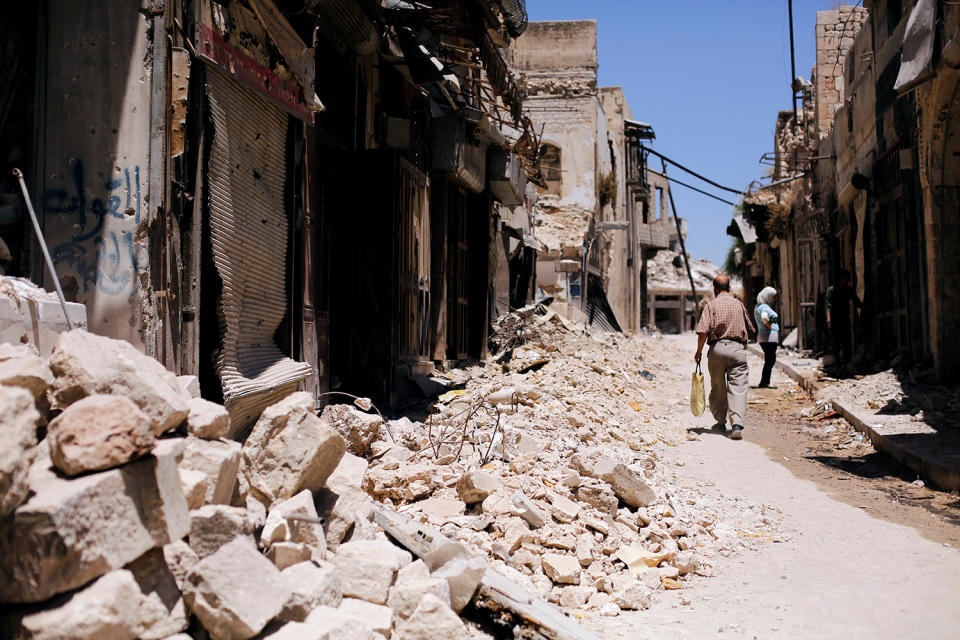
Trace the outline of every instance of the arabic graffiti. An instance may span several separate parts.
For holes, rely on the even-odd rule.
[[[105,229],[105,223],[111,218],[139,224],[141,217],[140,166],[123,169],[120,176],[104,182],[105,198],[94,197],[87,191],[83,159],[75,158],[69,164],[74,194],[65,189],[49,189],[45,195],[45,212],[72,215],[75,219],[74,230],[70,240],[53,247],[54,263],[70,265],[82,279],[84,290],[95,288],[109,295],[119,295],[135,285],[136,259],[133,230]]]

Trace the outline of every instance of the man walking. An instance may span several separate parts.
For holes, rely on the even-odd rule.
[[[707,304],[697,325],[698,345],[694,360],[699,364],[702,357],[702,350],[705,343],[709,343],[708,363],[711,385],[709,401],[711,413],[718,422],[713,429],[724,433],[729,413],[732,430],[729,437],[734,440],[741,440],[746,409],[746,395],[748,387],[747,341],[757,333],[743,304],[731,295],[729,277],[721,274],[713,279],[715,299]]]

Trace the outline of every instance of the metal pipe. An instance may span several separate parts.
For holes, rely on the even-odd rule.
[[[672,194],[672,190],[668,189],[668,195],[678,234],[679,241],[683,255],[687,273],[691,288],[694,305],[696,306],[698,300],[694,281],[692,277],[692,271],[689,263],[689,259],[685,247],[685,242]],[[662,158],[663,173],[666,174],[666,163]],[[685,304],[684,309],[685,312]]]
[[[37,238],[39,244],[61,305],[64,313],[65,321],[69,330],[73,329],[68,313],[66,305],[66,301],[60,284],[56,274],[52,259],[50,255],[29,196],[22,172],[17,168],[13,168],[13,175],[18,179],[20,186]]]

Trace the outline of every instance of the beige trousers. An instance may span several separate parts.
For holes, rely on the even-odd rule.
[[[722,339],[711,346],[708,353],[708,368],[711,384],[709,403],[711,412],[718,423],[726,425],[729,413],[730,424],[744,426],[748,384],[747,348],[744,344]]]

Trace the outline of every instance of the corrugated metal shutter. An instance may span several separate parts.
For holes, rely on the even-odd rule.
[[[286,114],[234,80],[225,71],[208,64],[206,82],[214,129],[208,164],[210,226],[214,263],[222,279],[221,324],[222,343],[217,365],[223,387],[224,403],[237,427],[251,424],[267,406],[295,390],[300,382],[312,374],[311,366],[285,357],[274,342],[273,336],[284,315],[287,305],[285,278],[288,225],[283,206],[286,174],[285,154],[287,123]]]

